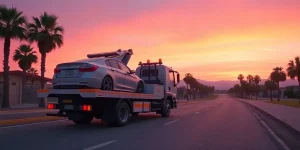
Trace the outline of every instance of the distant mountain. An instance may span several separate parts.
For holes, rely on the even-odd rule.
[[[220,90],[227,90],[232,87],[236,84],[239,84],[239,81],[238,80],[234,81],[228,80],[212,81],[209,81],[198,79],[197,78],[198,82],[199,82],[205,85],[212,86],[216,87],[215,88],[215,89]],[[294,85],[298,85],[298,84],[297,80],[293,80],[289,79],[284,82],[282,82],[280,83],[280,87],[282,87]],[[177,85],[182,86],[186,86],[185,82],[183,80]],[[264,84],[264,82],[268,79],[261,79],[263,80],[259,83],[262,85]]]

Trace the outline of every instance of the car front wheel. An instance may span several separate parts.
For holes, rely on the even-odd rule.
[[[143,93],[144,91],[144,86],[143,82],[140,81],[138,84],[136,92],[139,93]]]

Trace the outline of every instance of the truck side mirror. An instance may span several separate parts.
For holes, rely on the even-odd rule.
[[[177,73],[177,83],[181,82],[180,81],[180,75],[181,74]]]

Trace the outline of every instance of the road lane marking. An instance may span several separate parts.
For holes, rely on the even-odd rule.
[[[108,145],[113,143],[117,142],[117,140],[114,140],[110,141],[96,145],[85,149],[83,150],[94,150]]]
[[[276,139],[274,140],[278,140],[277,141],[284,149],[285,150],[290,150],[286,144],[281,140],[269,126],[256,114],[253,110],[248,107],[248,108],[255,116],[267,130],[272,136],[274,138]]]
[[[0,127],[0,129],[5,129],[10,128],[21,127],[34,125],[43,124],[51,123],[60,122],[68,120],[69,119],[65,119],[61,120],[49,121],[45,122],[41,122],[26,124],[18,125],[8,126]]]
[[[164,124],[167,125],[168,125],[173,123],[179,121],[179,119],[177,119],[170,122]]]
[[[199,112],[195,112],[194,114],[199,114]]]

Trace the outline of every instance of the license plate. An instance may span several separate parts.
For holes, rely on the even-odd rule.
[[[66,110],[73,110],[74,108],[74,106],[72,105],[65,105],[64,108]]]
[[[74,74],[74,70],[65,70],[64,73],[65,76],[68,77],[74,76],[75,72]]]
[[[63,103],[72,103],[72,100],[63,100]]]

